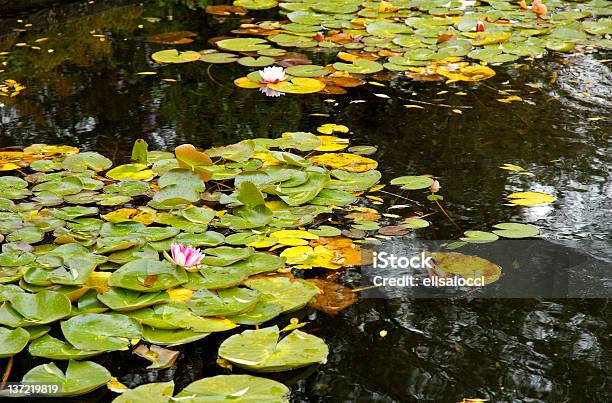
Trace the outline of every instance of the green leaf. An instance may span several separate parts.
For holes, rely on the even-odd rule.
[[[145,259],[140,259],[126,264],[121,267],[112,274],[108,281],[108,285],[114,287],[119,287],[131,290],[143,292],[155,292],[178,286],[187,281],[187,276],[184,269],[171,264],[165,261],[160,261]]]
[[[61,390],[57,393],[53,393],[53,396],[75,396],[87,393],[107,383],[111,378],[111,374],[102,366],[96,363],[87,361],[76,361],[70,360],[65,374],[53,363],[44,364],[33,368],[25,374],[22,380],[23,383],[50,383],[59,384]]]
[[[493,226],[498,229],[493,231],[493,233],[499,236],[507,238],[526,238],[535,237],[539,235],[540,233],[539,229],[533,225],[516,223],[501,223]]]
[[[76,316],[60,323],[65,339],[76,348],[84,350],[103,350],[107,351],[118,350],[126,350],[131,343],[129,339],[137,338],[141,337],[141,330],[137,322],[124,315],[115,313],[105,313],[103,314],[91,313]]]
[[[45,358],[53,360],[77,360],[86,359],[103,353],[105,350],[83,350],[76,348],[68,343],[55,338],[47,334],[33,341],[28,348],[29,353],[33,356]]]
[[[272,301],[282,306],[283,312],[291,312],[302,308],[316,295],[318,291],[317,287],[310,283],[299,279],[289,279],[285,277],[263,277],[250,279],[245,281],[245,285],[249,287],[273,298]]]
[[[277,326],[256,330],[247,330],[240,334],[229,337],[221,344],[218,356],[240,367],[259,372],[274,372],[290,370],[318,363],[326,363],[329,349],[322,339],[298,330],[293,331],[279,342],[279,330]]]
[[[30,339],[30,335],[27,331],[22,328],[18,328],[12,330],[0,327],[0,358],[10,357],[18,353],[24,349]]]
[[[23,293],[16,293],[11,296],[11,304],[13,308],[27,320],[30,324],[43,324],[50,323],[70,315],[71,311],[71,305],[70,301],[64,294],[57,292],[44,290],[35,294]]]
[[[166,403],[170,401],[174,390],[174,384],[173,380],[168,382],[160,382],[141,385],[133,389],[128,390],[124,392],[119,396],[113,400],[113,403]]]
[[[112,166],[112,161],[96,152],[83,152],[77,154],[71,155],[65,158],[62,163],[62,168],[74,172],[84,172],[89,169],[97,172],[105,170]]]
[[[245,288],[232,287],[234,288],[223,289],[212,291],[201,289],[194,294],[186,303],[189,308],[196,314],[202,316],[226,316],[239,314],[247,311],[253,308],[257,302],[259,296],[259,292]]]
[[[240,403],[289,403],[290,390],[283,384],[269,379],[247,375],[220,375],[212,377],[201,379],[190,384],[178,394],[176,395],[176,399],[186,399],[191,397],[194,401],[202,401],[221,402],[230,401]]]

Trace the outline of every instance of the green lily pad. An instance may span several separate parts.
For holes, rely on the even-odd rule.
[[[251,256],[255,251],[251,248],[234,248],[225,246],[214,248],[209,248],[205,250],[205,256],[202,261],[203,264],[214,266],[227,266],[247,258]]]
[[[169,402],[174,391],[174,384],[173,380],[168,382],[158,382],[141,385],[133,389],[129,389],[113,400],[113,403],[165,403]]]
[[[24,317],[31,324],[43,324],[50,323],[70,315],[71,311],[71,307],[70,300],[64,294],[52,291],[45,290],[35,294],[23,293],[16,293],[11,296],[11,304],[12,308]]]
[[[258,300],[259,292],[245,288],[236,287],[212,291],[201,289],[194,294],[186,303],[189,308],[196,314],[202,316],[226,316],[239,314],[247,311],[253,308]]]
[[[433,180],[431,177],[423,176],[403,176],[392,179],[390,183],[393,185],[401,185],[401,188],[407,190],[413,190],[424,189],[428,188],[433,184]]]
[[[295,77],[320,77],[329,73],[323,66],[313,65],[298,65],[289,67],[284,71],[288,74]]]
[[[203,54],[200,58],[200,60],[208,63],[215,64],[221,64],[232,63],[238,61],[238,56],[234,54],[230,53],[219,52],[214,52]]]
[[[127,263],[113,273],[108,281],[108,285],[114,287],[119,287],[131,290],[143,292],[155,292],[177,286],[186,282],[187,278],[185,270],[181,268],[164,261],[158,261],[145,259],[141,259]]]
[[[279,303],[266,301],[266,296],[262,295],[260,299],[252,309],[244,313],[236,315],[229,316],[226,318],[238,324],[247,325],[259,325],[275,318],[283,312],[283,308]],[[271,300],[274,298],[267,298]]]
[[[30,339],[30,335],[27,331],[22,328],[12,329],[7,329],[3,327],[0,327],[0,358],[10,357],[18,353],[24,349]]]
[[[135,310],[147,307],[153,305],[167,303],[170,299],[168,293],[164,291],[156,293],[141,293],[134,291],[116,287],[111,287],[108,291],[97,295],[97,298],[104,304],[115,311],[122,312]]]
[[[275,59],[267,56],[262,56],[258,57],[243,57],[238,60],[238,64],[248,67],[262,67],[269,66],[275,63]]]
[[[62,168],[74,172],[84,172],[90,169],[96,172],[106,170],[112,166],[112,161],[98,153],[94,152],[83,152],[66,157],[62,162]]]
[[[262,50],[270,47],[270,46],[265,39],[255,38],[234,38],[230,39],[225,39],[215,43],[221,49],[232,51],[246,52]]]
[[[29,353],[33,356],[56,360],[80,360],[89,358],[103,353],[105,350],[83,350],[76,348],[68,343],[55,338],[47,334],[33,341],[28,348]]]
[[[262,403],[289,403],[290,390],[284,385],[276,381],[264,378],[247,375],[220,375],[212,377],[201,379],[190,384],[178,394],[174,397],[181,400],[190,398],[194,401],[224,402],[229,400],[239,403],[249,403],[253,402]]]
[[[153,327],[159,329],[187,329],[199,332],[209,333],[229,330],[238,326],[233,322],[226,319],[217,318],[201,317],[193,313],[185,304],[172,302],[165,304],[130,312],[128,316],[144,325]]]
[[[219,348],[219,356],[237,366],[258,372],[274,372],[290,370],[318,363],[326,363],[329,350],[322,339],[296,329],[279,341],[279,330],[277,326],[257,330],[247,330],[240,334],[232,336],[225,340]]]
[[[539,229],[533,225],[516,223],[501,223],[493,226],[498,230],[494,230],[493,233],[499,236],[507,238],[526,238],[535,237],[539,235],[540,233]]]
[[[126,350],[131,343],[129,339],[137,338],[141,338],[141,330],[139,325],[135,321],[124,315],[115,313],[89,313],[73,317],[65,321],[61,322],[61,328],[66,340],[76,348],[84,350],[103,350],[107,351],[118,350]]]
[[[158,63],[166,63],[171,64],[192,62],[197,60],[201,57],[200,53],[194,51],[190,51],[180,52],[175,49],[169,49],[165,50],[159,51],[151,55],[153,60]]]
[[[143,339],[150,343],[155,344],[172,346],[186,344],[206,337],[211,333],[199,332],[186,329],[181,329],[177,330],[173,329],[158,329],[147,326],[142,326],[142,335]]]
[[[250,279],[245,281],[246,286],[261,293],[273,297],[272,301],[282,306],[284,312],[291,312],[302,308],[316,295],[318,291],[317,287],[310,283],[299,279],[291,280],[285,277],[263,277]]]
[[[43,364],[33,368],[23,376],[22,383],[30,383],[59,384],[59,392],[53,394],[54,397],[63,396],[75,396],[84,394],[96,389],[101,386],[106,384],[111,378],[111,374],[102,366],[96,363],[87,361],[76,361],[70,360],[66,372],[62,372],[54,363]]]
[[[487,243],[496,241],[499,237],[495,234],[490,232],[478,231],[465,231],[464,236],[460,238],[462,241],[472,243]]]
[[[357,59],[351,63],[345,63],[337,62],[332,65],[336,70],[345,71],[349,73],[362,74],[371,74],[379,72],[383,70],[383,66],[377,62],[365,59]]]

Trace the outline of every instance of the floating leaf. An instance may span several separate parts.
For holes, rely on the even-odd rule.
[[[509,202],[518,205],[525,206],[529,206],[544,205],[553,203],[556,199],[552,196],[541,192],[516,192],[518,193],[513,193],[507,196]]]
[[[403,176],[392,179],[390,183],[393,185],[401,185],[401,189],[412,190],[425,189],[430,187],[433,183],[433,178],[426,176]]]
[[[87,393],[107,383],[111,378],[111,374],[102,366],[96,363],[87,361],[76,361],[70,360],[65,373],[60,370],[54,363],[43,364],[33,368],[23,376],[22,383],[59,384],[59,391],[53,394],[54,397],[65,396],[75,396]]]
[[[325,88],[325,84],[318,80],[310,78],[296,77],[288,81],[283,81],[276,83],[268,84],[268,88],[285,93],[300,94],[305,94],[319,92]]]
[[[201,379],[190,384],[178,394],[176,395],[175,399],[181,399],[192,398],[198,400],[223,401],[230,400],[238,403],[247,402],[261,402],[288,403],[290,391],[286,386],[279,382],[264,378],[247,375],[220,375],[218,376]]]
[[[247,330],[240,334],[229,337],[221,344],[218,356],[240,367],[259,372],[274,372],[294,369],[317,363],[326,363],[329,348],[320,338],[303,332],[299,330],[295,330],[278,342],[279,330],[277,326],[256,330]]]
[[[489,284],[498,280],[501,275],[501,267],[487,260],[477,256],[466,255],[455,252],[435,252],[431,254],[435,263],[436,270],[440,270],[445,273],[455,274],[468,279],[478,279],[484,276],[484,283]]]
[[[172,397],[174,390],[174,384],[173,380],[168,382],[161,382],[144,384],[132,389],[127,390],[122,392],[122,394],[113,400],[113,403],[168,403]]]
[[[80,314],[65,321],[61,322],[61,328],[66,340],[76,348],[84,350],[104,350],[108,351],[117,350],[126,350],[130,344],[130,339],[141,337],[141,330],[135,321],[122,314],[110,313],[98,314],[96,313]]]
[[[378,166],[378,163],[374,160],[354,154],[342,153],[328,153],[310,157],[308,160],[313,163],[319,165],[340,169],[351,172],[365,172],[374,169]]]
[[[539,229],[533,225],[516,223],[501,223],[493,226],[498,229],[493,231],[493,233],[499,236],[507,238],[526,238],[538,236],[540,233]]]
[[[311,284],[302,280],[297,279],[291,280],[285,277],[262,277],[250,279],[245,281],[245,285],[252,289],[256,290],[263,294],[273,297],[269,302],[273,302],[280,305],[285,313],[297,310],[305,306],[317,292],[317,288]]]
[[[165,63],[172,64],[192,62],[197,60],[201,57],[200,53],[192,51],[179,52],[178,50],[174,49],[169,49],[156,52],[153,54],[151,56],[154,61],[158,63]]]
[[[0,327],[0,358],[10,357],[18,353],[25,348],[30,338],[30,334],[22,328],[18,328],[12,330]]]

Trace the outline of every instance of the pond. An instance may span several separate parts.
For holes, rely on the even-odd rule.
[[[324,123],[342,124],[349,128],[351,145],[374,145],[384,184],[401,175],[434,175],[441,184],[439,208],[422,193],[399,194],[387,187],[383,208],[406,203],[410,211],[426,212],[431,225],[412,234],[422,240],[455,240],[467,230],[487,231],[498,222],[518,222],[537,226],[545,242],[568,253],[588,255],[609,271],[612,255],[609,239],[612,227],[611,86],[610,51],[589,49],[573,53],[549,52],[544,56],[493,67],[497,75],[481,82],[422,82],[384,71],[342,95],[320,93],[267,97],[258,91],[236,87],[232,81],[253,70],[240,65],[196,63],[157,65],[150,56],[170,47],[196,51],[213,48],[209,39],[227,35],[244,23],[279,18],[278,9],[251,11],[245,16],[218,16],[205,13],[194,1],[111,1],[101,4],[76,3],[58,6],[53,14],[47,10],[0,18],[0,53],[8,66],[0,72],[0,82],[9,78],[25,85],[27,90],[11,99],[0,98],[0,147],[10,148],[39,143],[68,145],[101,153],[117,164],[128,162],[134,140],[144,139],[152,150],[170,151],[187,142],[203,149],[253,138],[276,138],[285,132],[302,131],[314,133]],[[388,402],[421,401],[457,402],[475,396],[499,402],[607,401],[611,399],[612,318],[607,299],[362,299],[335,316],[307,309],[292,314],[309,323],[304,329],[324,339],[331,349],[327,364],[283,375],[264,375],[290,386],[294,402]],[[224,339],[217,336],[183,346],[177,364],[168,370],[149,371],[128,352],[107,354],[95,359],[128,387],[174,379],[178,390],[197,379],[227,372],[215,363],[217,345]],[[526,208],[507,203],[506,195],[523,191],[543,192],[556,198],[555,203]],[[147,42],[150,35],[180,31],[195,32],[194,41],[180,46]],[[11,379],[18,379],[42,359],[24,357],[15,361]],[[337,52],[302,50],[318,66],[335,62]],[[115,394],[98,390],[73,401],[111,401]],[[357,274],[343,273],[339,281],[356,289],[361,286]],[[518,165],[533,176],[499,168],[505,164]],[[499,102],[510,96],[519,96],[518,102]],[[393,219],[382,217],[381,224],[393,226]]]

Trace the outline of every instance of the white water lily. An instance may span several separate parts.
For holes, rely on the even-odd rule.
[[[286,80],[287,76],[286,76],[284,68],[276,66],[272,67],[267,67],[259,71],[262,81],[262,83],[267,84],[278,83],[278,82]]]

